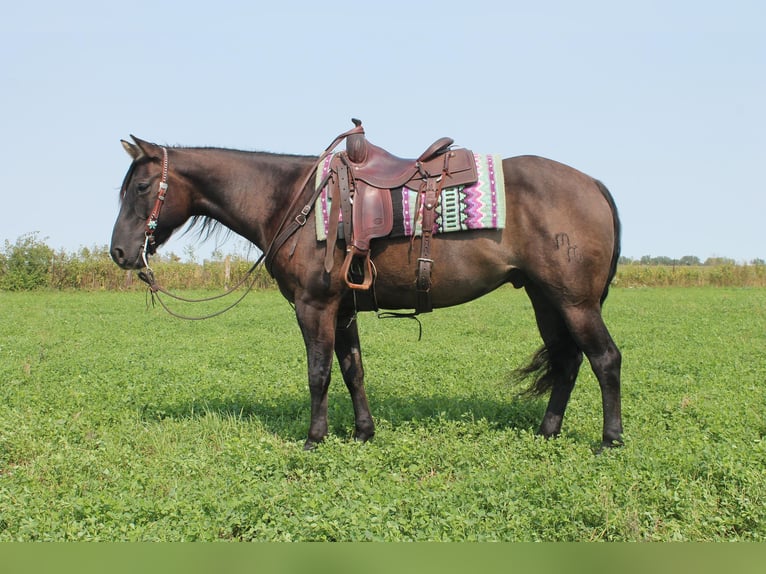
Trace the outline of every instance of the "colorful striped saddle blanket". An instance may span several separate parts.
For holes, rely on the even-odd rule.
[[[500,229],[505,227],[505,191],[501,157],[497,155],[486,155],[474,154],[477,169],[478,181],[473,185],[448,188],[443,189],[437,206],[433,233],[440,233],[484,229]],[[416,215],[418,190],[412,190],[405,186],[391,190],[394,213],[394,224],[390,237],[417,236],[421,234],[422,206],[421,213]],[[321,193],[315,205],[316,214],[315,218],[317,241],[327,240],[331,202],[327,187]],[[320,185],[329,172],[332,156],[328,156],[317,170],[316,185]]]

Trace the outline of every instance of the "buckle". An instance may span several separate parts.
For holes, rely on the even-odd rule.
[[[307,221],[307,216],[309,215],[312,206],[308,203],[295,218],[296,223],[297,223],[301,226],[305,225]]]

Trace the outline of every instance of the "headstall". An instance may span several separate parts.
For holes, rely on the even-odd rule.
[[[146,222],[145,235],[145,240],[142,252],[142,257],[145,267],[149,268],[148,259],[148,248],[155,245],[155,232],[157,228],[158,220],[165,198],[168,188],[168,153],[166,148],[162,147],[163,156],[162,175],[159,187],[159,192],[152,210]]]

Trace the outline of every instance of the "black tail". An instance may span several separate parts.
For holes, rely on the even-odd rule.
[[[530,377],[534,379],[532,383],[522,394],[529,396],[540,396],[546,394],[554,386],[558,384],[565,384],[574,385],[582,358],[582,354],[571,339],[569,336],[550,347],[544,345],[534,354],[529,364],[514,371],[512,378],[516,383]]]
[[[552,367],[550,359],[550,350],[545,346],[541,346],[535,353],[527,366],[518,368],[512,373],[512,382],[520,382],[530,377],[534,377],[533,383],[521,394],[528,396],[541,396],[547,393],[552,387],[555,381],[552,375]]]
[[[613,252],[608,279],[600,300],[602,306],[607,297],[610,285],[616,273],[619,258],[621,250],[621,224],[617,208],[613,198],[611,194],[604,184],[598,180],[594,180],[601,193],[608,203],[612,212],[615,238],[615,242],[613,248]]]

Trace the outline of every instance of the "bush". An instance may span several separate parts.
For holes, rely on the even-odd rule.
[[[48,277],[54,254],[53,250],[37,237],[37,233],[29,233],[20,236],[13,245],[6,240],[3,254],[0,260],[0,288],[13,291],[30,290],[46,287],[48,283]]]

